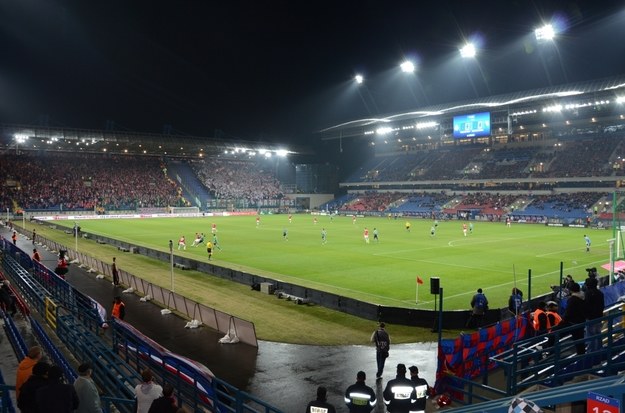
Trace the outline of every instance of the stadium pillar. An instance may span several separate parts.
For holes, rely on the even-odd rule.
[[[173,241],[169,239],[170,259],[170,272],[171,284],[171,288],[172,294],[174,291],[174,267],[173,262],[174,264],[173,255]]]
[[[443,287],[439,288],[439,304],[438,325],[438,341],[439,347],[440,347],[442,339],[442,331],[443,309]]]

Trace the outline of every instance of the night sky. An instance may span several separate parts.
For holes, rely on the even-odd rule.
[[[208,137],[221,129],[223,137],[280,142],[310,143],[316,130],[348,120],[413,109],[423,106],[625,74],[625,1],[435,1],[291,1],[85,0],[0,0],[0,122],[105,129],[107,121],[114,121],[117,129],[160,133],[168,123],[174,132]],[[532,30],[542,22],[555,21],[565,30],[553,44],[536,45]],[[465,38],[482,42],[476,61],[460,60],[457,50]],[[398,74],[398,64],[406,57],[414,59],[418,69],[414,75]],[[357,71],[367,78],[366,89],[356,90],[352,78]]]

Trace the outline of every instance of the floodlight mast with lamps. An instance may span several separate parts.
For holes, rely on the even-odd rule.
[[[554,27],[550,24],[547,24],[542,27],[535,29],[535,34],[536,40],[541,41],[550,41],[554,39],[555,37],[555,31]]]
[[[415,71],[415,67],[414,63],[408,60],[405,61],[400,64],[400,66],[401,70],[406,73],[412,73]]]
[[[473,58],[476,56],[476,52],[477,52],[474,44],[472,43],[467,43],[467,44],[463,46],[460,50],[461,57],[466,58]]]

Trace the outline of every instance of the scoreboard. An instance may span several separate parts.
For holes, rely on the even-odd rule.
[[[490,112],[479,113],[457,116],[453,116],[453,136],[458,139],[490,136],[491,130]]]

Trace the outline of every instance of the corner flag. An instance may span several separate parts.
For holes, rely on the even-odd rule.
[[[418,276],[417,275],[416,280],[417,284],[422,284],[424,283],[422,279]]]

